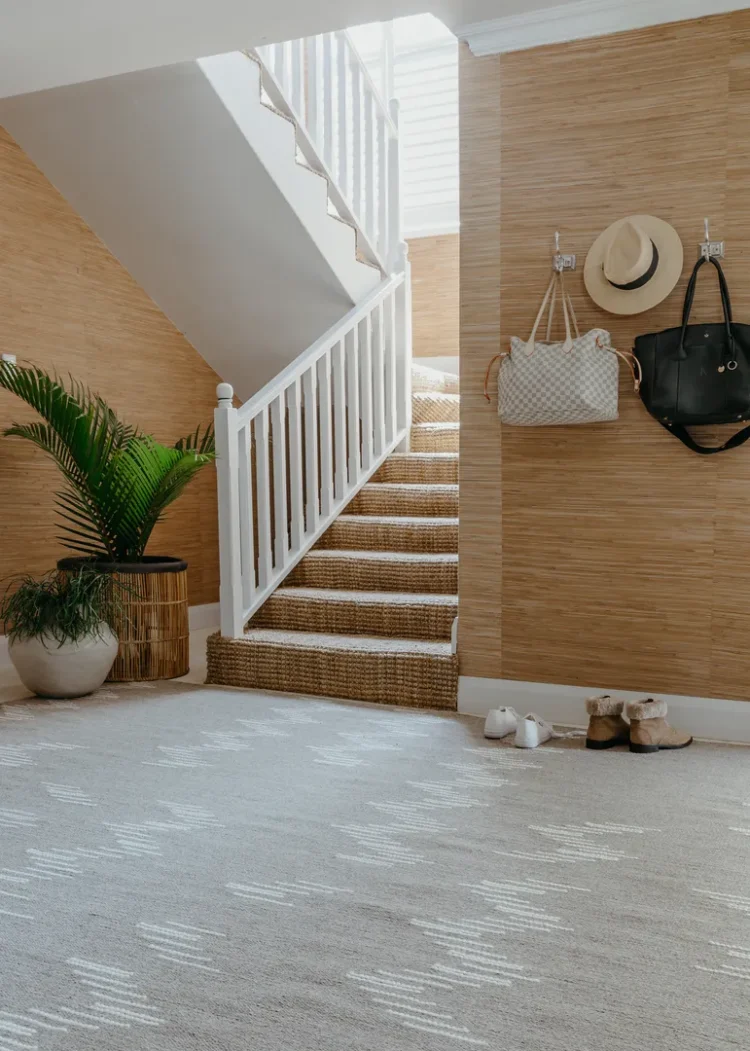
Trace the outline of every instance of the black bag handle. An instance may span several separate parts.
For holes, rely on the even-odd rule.
[[[740,447],[750,439],[750,426],[736,433],[721,446],[713,447],[699,445],[688,432],[684,425],[670,424],[663,421],[659,421],[666,430],[681,441],[691,451],[704,455],[710,455]]]
[[[679,357],[684,360],[687,356],[685,341],[687,329],[693,304],[699,270],[708,261],[714,265],[718,273],[724,319],[727,336],[727,352],[731,355],[733,347],[732,323],[733,323],[731,303],[727,282],[722,268],[718,260],[713,256],[708,260],[703,256],[696,263],[687,286],[683,310],[682,325],[679,350]]]

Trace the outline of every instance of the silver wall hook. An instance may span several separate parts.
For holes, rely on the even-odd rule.
[[[572,254],[560,253],[560,234],[557,230],[554,235],[555,239],[555,250],[553,258],[553,268],[556,272],[573,271],[576,269],[576,255]]]
[[[724,258],[725,252],[725,241],[712,241],[710,235],[710,227],[708,218],[704,218],[704,241],[699,244],[699,256],[706,259],[716,258],[720,259]]]

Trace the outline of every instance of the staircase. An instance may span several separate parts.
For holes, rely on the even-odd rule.
[[[457,615],[458,525],[458,378],[415,366],[412,371],[412,401],[411,452],[393,452],[322,534],[315,545],[253,615],[239,638],[216,635],[208,640],[208,683],[339,697],[386,704],[456,709],[458,668],[451,644],[452,625]]]

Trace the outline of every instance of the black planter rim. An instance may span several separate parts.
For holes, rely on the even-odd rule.
[[[127,563],[111,562],[89,556],[76,556],[60,559],[57,563],[57,569],[65,571],[73,571],[86,567],[90,567],[104,573],[137,574],[176,573],[187,570],[189,564],[181,559],[168,556],[143,556],[139,562]]]

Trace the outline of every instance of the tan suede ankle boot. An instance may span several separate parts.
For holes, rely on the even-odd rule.
[[[673,728],[666,722],[667,710],[666,701],[650,699],[627,703],[627,714],[630,721],[630,751],[638,753],[653,753],[662,750],[672,750],[684,748],[691,744],[693,739],[691,735]]]
[[[623,702],[615,700],[608,695],[591,698],[586,701],[586,709],[589,716],[589,723],[586,741],[586,748],[601,750],[628,743],[629,739],[629,728],[622,716]]]

